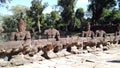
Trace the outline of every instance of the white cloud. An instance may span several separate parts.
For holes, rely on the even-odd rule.
[[[43,14],[50,13],[52,11],[52,7],[50,6],[49,6],[46,8],[45,9],[43,12]]]
[[[88,0],[78,0],[76,6],[76,8],[81,8],[79,7],[84,8],[85,12],[87,10]]]
[[[77,3],[87,4],[88,2],[88,0],[78,0]]]

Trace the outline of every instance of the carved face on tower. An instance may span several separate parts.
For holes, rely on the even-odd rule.
[[[26,30],[26,24],[25,23],[21,18],[18,23],[18,31],[21,32]]]

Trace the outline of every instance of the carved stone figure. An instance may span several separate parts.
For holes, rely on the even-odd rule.
[[[26,31],[26,24],[25,23],[21,18],[18,23],[18,31],[16,32],[12,32],[10,38],[10,40],[16,40],[16,41],[20,40],[24,40],[31,39],[31,36],[29,31]]]
[[[94,37],[94,33],[95,32],[91,31],[91,26],[89,22],[87,25],[87,31],[82,31],[82,37]]]
[[[55,38],[57,41],[59,39],[60,35],[59,31],[53,28],[49,28],[51,29],[46,29],[44,32],[45,35],[47,35],[47,38]]]
[[[120,35],[120,23],[117,28],[117,30],[115,34],[116,36],[119,35]]]
[[[105,37],[106,36],[106,32],[104,30],[98,29],[100,30],[96,30],[96,37]]]

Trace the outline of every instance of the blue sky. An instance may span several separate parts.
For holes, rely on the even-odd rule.
[[[10,15],[11,13],[9,9],[12,7],[10,6],[23,5],[29,7],[31,6],[31,1],[33,0],[12,0],[11,3],[6,4],[10,7],[8,9],[4,7],[0,7],[1,11],[0,10],[0,14],[5,15]],[[57,5],[57,0],[42,0],[43,3],[48,2],[49,6],[45,9],[43,13],[50,13],[53,9],[51,8],[55,5]],[[87,9],[88,1],[89,0],[78,0],[76,5],[76,9],[77,8],[81,7],[84,8],[85,11]]]

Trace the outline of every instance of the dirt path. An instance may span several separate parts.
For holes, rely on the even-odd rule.
[[[64,57],[61,57],[48,60],[41,61],[37,62],[37,61],[31,64],[27,64],[22,66],[14,67],[10,67],[13,68],[120,68],[120,47],[116,47],[118,48],[115,48],[102,52],[89,53],[83,54],[76,54]],[[9,67],[4,67],[7,68],[11,68]]]

